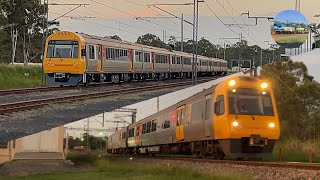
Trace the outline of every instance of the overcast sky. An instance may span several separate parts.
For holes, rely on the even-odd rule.
[[[85,3],[91,4],[84,7],[80,7],[59,20],[61,24],[60,29],[86,33],[101,36],[112,35],[116,34],[126,41],[136,41],[137,37],[142,34],[151,33],[156,35],[163,39],[163,31],[166,30],[166,36],[175,36],[178,40],[181,36],[180,20],[172,18],[170,19],[152,19],[148,22],[143,20],[136,20],[136,17],[141,17],[168,16],[167,14],[153,7],[148,7],[147,4],[166,3],[175,3],[194,2],[191,0],[99,0],[70,0],[66,3]],[[240,13],[250,11],[250,16],[273,16],[281,11],[295,8],[295,0],[206,0],[206,3],[200,3],[199,10],[199,38],[204,37],[216,44],[224,44],[219,38],[228,38],[239,37],[240,32],[251,44],[257,44],[265,49],[269,47],[263,42],[267,40],[272,41],[270,33],[270,27],[271,23],[267,20],[259,20],[258,26],[243,26],[241,30],[239,27],[231,27],[232,31],[222,24],[222,22],[216,18],[213,12],[226,24],[236,24],[234,23],[254,25],[255,19],[249,19],[244,16],[240,18]],[[301,6],[301,12],[305,14],[309,22],[318,22],[320,20],[312,17],[316,14],[320,14],[320,0],[303,0]],[[185,15],[185,19],[192,22],[193,6],[159,6],[167,11],[179,16],[183,13]],[[49,11],[51,20],[75,8],[75,6],[55,6],[51,5]],[[184,38],[192,38],[192,27],[185,23],[184,32]],[[65,3],[67,2],[60,0],[49,0],[50,3]],[[238,40],[228,40],[228,42],[233,43]],[[119,10],[111,9],[115,8]]]

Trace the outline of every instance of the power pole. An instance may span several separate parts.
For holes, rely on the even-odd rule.
[[[192,83],[195,84],[197,83],[197,61],[198,43],[198,17],[199,7],[198,9],[199,2],[198,0],[194,0],[194,4],[193,21],[193,53],[192,70],[193,71],[192,78]]]
[[[184,21],[184,16],[182,13],[181,18],[181,52],[183,52],[184,47],[183,46],[184,42],[182,41],[184,41],[184,37],[182,36],[184,36],[183,29],[184,25],[183,27]]]
[[[262,61],[263,55],[263,51],[261,47],[260,60],[260,67],[262,67],[263,63],[263,59]]]
[[[224,40],[224,60],[226,60],[226,44]]]

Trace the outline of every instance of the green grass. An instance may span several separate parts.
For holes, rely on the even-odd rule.
[[[166,167],[152,166],[144,165],[140,163],[134,163],[134,160],[113,160],[96,157],[98,156],[76,155],[72,155],[68,157],[76,162],[86,162],[94,166],[95,168],[91,170],[76,172],[55,173],[34,175],[19,177],[0,176],[0,179],[13,180],[57,180],[55,179],[64,180],[64,179],[71,180],[100,180],[107,179],[136,180],[134,179],[141,180],[149,179],[152,180],[190,180],[196,179],[211,180],[217,179],[226,180],[235,180],[250,179],[243,176],[236,175],[224,176],[212,176],[201,173],[193,170],[175,167]]]
[[[22,88],[37,87],[41,86],[41,67],[29,66],[14,66],[6,64],[0,64],[0,89],[7,89]],[[25,76],[26,74],[27,72],[30,76]]]
[[[308,155],[307,153],[295,152],[282,152],[282,161],[289,162],[308,162]],[[273,152],[272,156],[264,159],[266,161],[278,161],[279,152]],[[312,161],[314,163],[320,163],[320,157],[313,154]]]
[[[312,150],[312,161],[318,163],[320,163],[320,143],[319,139],[315,139],[306,141],[304,141],[294,138],[287,138],[276,142],[272,156],[270,157],[265,158],[265,160],[270,161],[278,161],[279,150],[281,147],[282,151],[282,161],[297,162],[308,162],[308,154],[309,150]]]
[[[300,45],[304,43],[306,40],[308,36],[309,35],[276,35],[277,37],[275,40],[279,45],[284,46],[289,48],[290,47],[295,47]]]

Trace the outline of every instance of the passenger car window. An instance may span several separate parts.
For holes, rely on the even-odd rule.
[[[96,59],[95,56],[95,47],[93,45],[89,45],[89,59],[95,60]]]

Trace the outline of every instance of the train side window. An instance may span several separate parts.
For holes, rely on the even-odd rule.
[[[140,130],[140,125],[136,126],[135,136],[139,136]]]
[[[225,110],[224,107],[224,97],[225,96],[222,95],[218,96],[215,104],[215,113],[218,115],[223,115]]]
[[[144,62],[146,62],[150,63],[150,53],[144,53]]]
[[[146,133],[150,133],[151,131],[151,122],[147,122],[147,129]]]
[[[211,95],[208,95],[206,98],[206,103],[205,107],[206,105],[205,110],[205,120],[210,120],[211,114]]]
[[[180,124],[184,124],[183,121],[184,123],[185,115],[185,108],[182,108],[181,111],[181,115]]]
[[[152,121],[152,125],[151,132],[157,131],[156,130],[157,122],[156,124],[155,120]]]
[[[142,52],[139,51],[135,51],[135,61],[138,62],[142,62]]]
[[[142,130],[142,134],[145,134],[146,132],[146,123],[144,123],[143,126]]]
[[[165,121],[163,125],[163,129],[171,128],[170,127],[170,121]]]
[[[171,64],[176,64],[176,57],[174,56],[172,56],[172,60]]]
[[[176,126],[179,126],[180,125],[181,111],[182,110],[177,110],[177,117]]]
[[[89,59],[95,60],[96,59],[95,56],[96,52],[95,54],[95,47],[93,45],[89,45]]]

